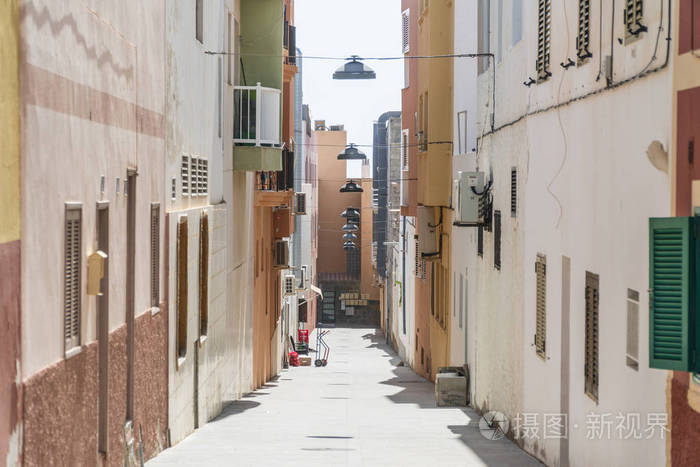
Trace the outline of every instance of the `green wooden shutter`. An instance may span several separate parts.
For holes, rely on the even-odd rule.
[[[650,254],[649,275],[650,273],[649,329],[650,335],[649,348],[650,368],[686,371],[690,371],[689,312],[694,305],[691,300],[694,257],[693,227],[695,219],[687,217],[651,218],[649,224]]]

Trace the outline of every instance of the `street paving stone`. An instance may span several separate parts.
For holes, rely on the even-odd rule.
[[[200,428],[180,443],[166,450],[148,463],[148,467],[171,466],[429,466],[537,466],[542,465],[507,439],[489,440],[482,436],[478,428],[479,414],[468,408],[436,407],[433,384],[404,366],[397,366],[401,361],[385,343],[383,336],[373,329],[347,329],[335,328],[326,338],[332,350],[327,367],[292,367],[258,390],[228,405],[219,417]]]

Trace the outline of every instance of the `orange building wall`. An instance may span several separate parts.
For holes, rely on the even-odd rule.
[[[318,269],[319,274],[328,273],[345,273],[347,267],[346,254],[343,248],[342,228],[346,220],[339,215],[349,206],[360,208],[361,202],[361,193],[340,193],[339,189],[346,182],[347,166],[346,161],[337,159],[337,155],[342,152],[346,145],[348,134],[344,131],[315,131],[318,157],[319,234]],[[361,245],[362,238],[358,230],[358,239],[355,244]]]
[[[364,178],[361,185],[364,191],[361,195],[361,207],[357,206],[361,212],[361,240],[364,239],[362,243],[361,264],[361,293],[370,295],[370,300],[380,300],[379,288],[374,285],[374,274],[371,262],[373,232],[372,187],[372,178]]]

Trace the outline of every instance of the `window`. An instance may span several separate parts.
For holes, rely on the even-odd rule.
[[[680,1],[679,8],[679,16],[680,20],[678,25],[679,31],[679,37],[678,54],[681,55],[696,50],[700,48],[700,5],[695,1],[690,0]],[[697,51],[693,53],[697,56]]]
[[[233,28],[234,22],[232,13],[228,13],[227,20],[227,32],[226,49],[227,53],[226,58],[227,80],[227,85],[234,85],[234,80],[233,76],[234,74],[234,58],[231,54],[233,53],[234,49],[234,32]]]
[[[490,53],[490,0],[479,0],[478,7],[479,30],[478,43],[478,53]],[[478,73],[480,74],[486,71],[489,66],[489,57],[478,57]]]
[[[195,16],[196,22],[196,39],[201,43],[203,43],[203,6],[204,0],[195,0],[195,6],[196,12]]]
[[[516,45],[522,38],[522,32],[523,0],[512,0],[512,46]]]
[[[190,159],[188,155],[183,155],[181,162],[181,188],[183,197],[190,195]]]
[[[419,97],[419,117],[418,148],[419,152],[426,152],[428,149],[428,137],[429,123],[428,92]]]
[[[402,131],[401,150],[402,171],[409,171],[409,136],[408,129],[405,129]]]
[[[185,358],[187,350],[187,326],[188,304],[188,221],[187,216],[180,216],[178,223],[177,248],[177,338],[176,342],[177,346],[177,354],[178,358]]]
[[[404,80],[403,89],[408,89],[410,86],[410,60],[404,57],[403,59],[404,71]]]
[[[546,357],[546,257],[538,253],[535,264],[536,284],[536,331],[534,339],[536,354],[545,360]]]
[[[468,134],[467,127],[467,111],[461,111],[457,113],[457,120],[458,142],[458,154],[465,154],[467,151],[467,138]]]
[[[598,402],[598,387],[599,383],[598,364],[599,357],[598,353],[599,347],[599,276],[590,272],[586,272],[585,295],[585,363],[584,367],[585,387],[585,393],[596,402]]]
[[[208,327],[208,301],[209,257],[209,228],[208,215],[205,211],[200,220],[200,240],[199,263],[199,298],[200,320],[200,336],[206,336]]]
[[[406,9],[406,10],[402,12],[402,49],[404,54],[409,53],[410,49],[410,9]]]
[[[638,360],[639,332],[639,292],[631,289],[627,289],[627,330],[626,353],[626,365],[634,370],[638,370],[639,366]]]
[[[81,282],[82,204],[65,204],[64,238],[64,339],[65,345],[64,350],[67,357],[70,351],[80,347],[81,313]]]
[[[579,63],[580,65],[593,55],[589,52],[590,46],[590,0],[579,0],[578,32],[577,41],[577,55]]]
[[[498,209],[494,213],[494,266],[497,270],[501,270],[501,213]]]
[[[634,39],[638,37],[640,33],[645,31],[648,29],[642,24],[643,16],[643,0],[626,0],[624,13],[625,35],[626,40]]]
[[[551,20],[551,0],[538,0],[538,45],[536,65],[538,83],[544,81],[551,77],[550,66],[550,52]]]
[[[416,253],[415,260],[415,269],[416,273],[415,274],[417,278],[421,279],[425,279],[426,275],[426,265],[425,260],[421,259],[418,238],[415,241],[415,249]]]
[[[477,231],[477,252],[478,256],[483,257],[483,237],[484,227],[481,225],[479,225]]]
[[[159,307],[159,289],[160,257],[160,205],[157,203],[152,203],[151,208],[151,243],[150,247],[151,284],[151,307]]]
[[[516,217],[517,213],[517,168],[512,166],[511,171],[511,217]]]

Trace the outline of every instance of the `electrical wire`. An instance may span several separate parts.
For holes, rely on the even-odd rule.
[[[468,58],[491,57],[494,55],[490,53],[465,53],[461,54],[452,54],[424,55],[420,56],[412,55],[390,56],[374,57],[320,56],[306,55],[296,56],[296,60],[304,60],[309,59],[313,60],[336,61],[347,61],[351,60],[366,61],[395,61],[407,59],[434,59],[457,58]],[[287,58],[287,55],[269,54],[257,54],[245,53],[245,54],[233,52],[207,50],[203,52],[208,55],[225,55],[245,57],[268,58]]]

